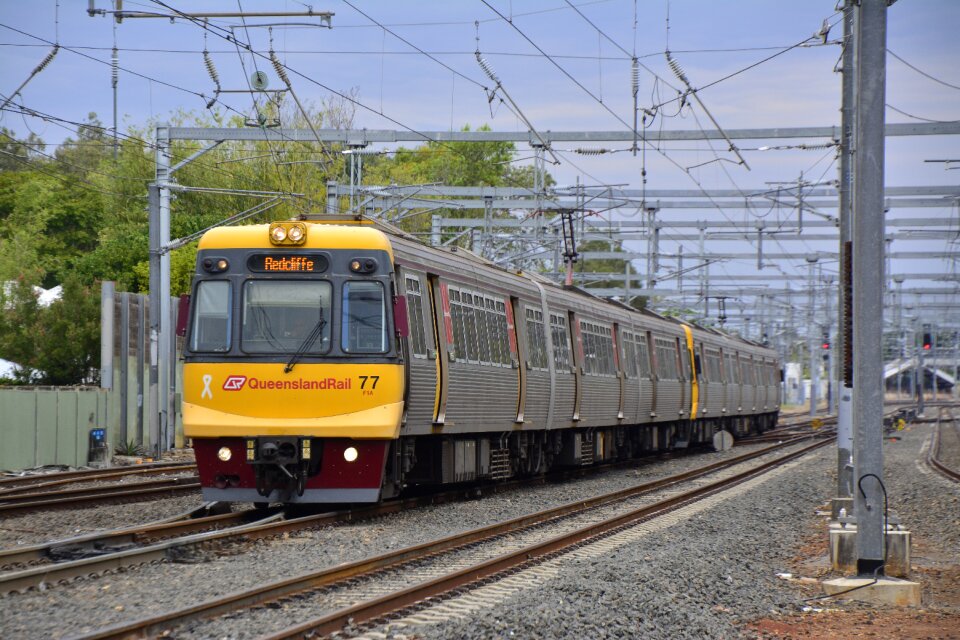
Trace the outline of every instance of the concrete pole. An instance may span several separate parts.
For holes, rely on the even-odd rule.
[[[860,575],[882,575],[884,570],[884,496],[882,485],[883,467],[882,324],[884,269],[884,159],[886,24],[887,0],[860,0],[857,30],[858,55],[856,101],[857,107],[857,142],[855,155],[852,240],[853,244],[853,310],[854,314],[853,347],[854,380],[853,417],[855,428],[855,515],[857,519],[857,570]]]
[[[936,363],[937,353],[937,333],[935,324],[930,324],[931,341],[931,345],[932,373],[932,399],[935,404],[938,400],[937,381],[937,367]]]
[[[169,383],[173,366],[170,350],[174,335],[169,319],[171,315],[170,292],[170,255],[167,249],[170,241],[170,190],[169,186],[171,161],[169,133],[169,125],[159,125],[157,129],[156,174],[156,181],[159,191],[159,220],[158,224],[160,257],[159,258],[160,277],[159,281],[158,332],[158,367],[159,395],[157,409],[159,413],[159,425],[158,438],[155,442],[158,455],[167,448],[166,437],[169,433],[169,408],[172,402],[172,396],[169,392]]]
[[[700,292],[702,296],[703,304],[703,316],[706,320],[709,314],[709,265],[705,265],[700,270]],[[704,257],[705,253],[705,246],[706,222],[701,220],[698,225],[699,233],[699,253],[701,261],[705,261]]]
[[[840,159],[839,212],[840,254],[838,315],[839,319],[836,346],[840,384],[838,408],[837,461],[837,489],[832,510],[833,516],[837,517],[841,508],[852,514],[853,429],[852,424],[852,351],[850,342],[852,337],[850,234],[852,218],[852,199],[855,105],[856,40],[855,35],[856,13],[853,0],[845,0],[844,13],[844,43],[842,65],[841,152]]]
[[[809,265],[807,331],[810,374],[810,402],[809,416],[816,416],[818,400],[819,366],[819,351],[816,347],[815,339],[819,339],[816,328],[814,311],[816,303],[815,290],[815,268],[818,260],[818,256],[808,256],[806,259]]]
[[[160,224],[160,187],[155,183],[148,185],[149,255],[149,358],[148,409],[148,446],[155,446],[160,441],[160,398],[159,389],[160,319],[161,315],[158,311],[160,306]]]
[[[326,184],[326,207],[325,212],[329,215],[334,215],[339,213],[339,198],[338,183],[334,181],[328,181]]]
[[[917,394],[918,411],[918,415],[923,416],[925,411],[925,405],[924,388],[925,384],[924,357],[924,352],[915,335],[914,343],[917,356],[917,361],[915,371],[915,386]]]
[[[113,389],[114,352],[114,305],[115,283],[111,281],[103,281],[101,285],[101,350],[100,387],[104,389]]]
[[[897,350],[898,350],[897,357],[899,365],[902,367],[904,355],[903,335],[902,326],[902,286],[904,279],[902,275],[894,275],[893,279],[896,285],[896,295],[897,299],[895,308],[896,314],[896,320],[895,324],[896,328]],[[902,370],[897,375],[897,399],[900,400],[902,389]]]

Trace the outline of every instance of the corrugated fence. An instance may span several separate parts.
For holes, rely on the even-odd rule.
[[[0,387],[0,432],[3,436],[3,443],[0,447],[0,469],[16,469],[55,464],[76,466],[87,464],[88,439],[91,428],[107,427],[109,397],[107,392],[96,387]]]

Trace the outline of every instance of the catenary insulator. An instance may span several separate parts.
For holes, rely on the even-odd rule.
[[[285,84],[288,88],[291,87],[291,82],[282,63],[277,57],[272,48],[269,52],[269,56],[278,76]]]
[[[57,54],[60,48],[59,44],[55,44],[53,48],[41,62],[37,66],[32,73],[32,75],[36,75],[45,69],[50,63],[54,58]]]
[[[111,62],[111,73],[112,87],[116,88],[118,84],[118,51],[115,46],[112,51]]]
[[[475,51],[475,56],[477,60],[480,67],[491,80],[498,85],[501,84],[500,80],[495,73],[492,68],[489,64],[482,56],[479,51]]]
[[[671,69],[680,81],[689,86],[690,84],[682,68],[678,62],[670,56],[669,52],[666,53],[668,64]]]
[[[610,150],[603,148],[576,148],[575,153],[583,155],[599,155],[603,154],[610,153]]]
[[[639,88],[639,64],[637,58],[632,58],[631,69],[632,94],[635,98],[638,94]]]
[[[212,80],[214,83],[218,91],[220,90],[220,84],[219,77],[212,59],[207,50],[203,50],[204,63]]]

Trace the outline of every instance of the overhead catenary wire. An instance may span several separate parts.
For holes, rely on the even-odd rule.
[[[947,82],[924,71],[907,61],[888,48],[886,49],[887,53],[917,73],[935,82],[947,87],[960,90],[960,86]]]

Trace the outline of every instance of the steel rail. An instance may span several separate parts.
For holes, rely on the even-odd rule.
[[[100,487],[28,494],[18,494],[11,496],[0,496],[0,514],[5,515],[55,508],[63,508],[101,503],[128,502],[194,491],[200,488],[200,481],[196,476],[165,479],[127,485],[112,485],[108,487]]]
[[[940,419],[945,408],[941,408],[938,412],[937,423],[935,428],[932,442],[930,447],[927,452],[927,464],[941,475],[955,482],[960,482],[960,470],[956,470],[952,468],[939,459],[940,447],[940,439],[941,429],[943,425]],[[955,424],[955,419],[951,414],[951,418],[950,422]]]
[[[5,477],[0,478],[0,495],[43,487],[80,482],[107,480],[130,475],[149,475],[192,470],[196,468],[196,464],[192,462],[180,462],[176,463],[152,463],[119,469],[94,469]]]
[[[628,527],[664,514],[734,486],[829,443],[822,441],[712,484],[703,486],[611,518],[575,530],[431,580],[298,624],[261,639],[266,640],[284,640],[336,633],[348,625],[360,625],[368,623],[432,597],[448,594],[453,590],[487,582],[500,574],[537,563],[563,553],[577,546],[604,538]]]
[[[65,557],[83,554],[99,555],[171,537],[196,533],[216,528],[249,522],[252,510],[230,513],[218,513],[221,503],[206,503],[200,506],[172,516],[155,521],[114,530],[91,533],[41,544],[0,550],[0,567],[8,571],[19,565],[35,565],[41,562],[62,562]],[[0,573],[0,585],[4,579]]]
[[[353,562],[306,573],[251,589],[237,592],[183,609],[164,613],[128,623],[121,623],[81,636],[85,640],[102,640],[155,635],[185,622],[247,608],[283,597],[332,585],[441,552],[454,550],[534,526],[556,518],[582,513],[586,510],[620,501],[701,477],[714,472],[770,453],[790,445],[779,444],[690,471],[609,493],[573,502],[472,530]],[[830,441],[822,441],[816,446],[822,446]]]

